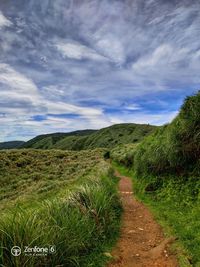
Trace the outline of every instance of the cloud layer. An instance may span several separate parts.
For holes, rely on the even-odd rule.
[[[67,131],[88,128],[98,128],[121,122],[130,122],[162,124],[170,121],[176,114],[184,97],[199,89],[200,49],[199,39],[200,23],[200,4],[190,0],[177,1],[151,0],[104,0],[100,1],[94,0],[58,0],[28,1],[22,0],[16,1],[10,0],[0,2],[0,133],[0,141],[16,139],[27,139],[37,134],[58,131]]]

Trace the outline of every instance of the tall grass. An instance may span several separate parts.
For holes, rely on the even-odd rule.
[[[100,169],[104,169],[106,165],[103,160],[103,156],[104,150],[83,151],[79,152],[52,150],[41,150],[27,149],[19,150],[0,151],[0,182],[1,186],[0,191],[0,208],[5,209],[20,202],[24,204],[27,202],[27,204],[31,203],[36,200],[36,201],[41,200],[60,194],[63,190],[79,180],[83,181],[84,177],[91,173],[99,172]]]
[[[133,162],[134,156],[137,150],[137,147],[139,143],[136,143],[132,144],[126,144],[117,146],[110,151],[110,157],[115,160],[115,162],[119,163],[120,164],[124,165],[129,168],[131,168],[133,164]]]
[[[151,173],[155,175],[166,174],[174,174],[181,176],[189,172],[194,170],[197,165],[199,168],[200,148],[200,91],[196,95],[186,98],[177,117],[169,124],[159,129],[153,134],[145,139],[138,147],[134,157],[134,169],[139,176]],[[196,169],[198,175],[200,174],[199,170]]]
[[[44,202],[40,208],[35,210],[28,209],[24,210],[17,208],[5,216],[0,220],[1,230],[0,238],[1,240],[1,265],[10,267],[37,266],[89,266],[88,263],[90,260],[90,266],[101,266],[103,261],[105,264],[106,258],[103,253],[104,245],[108,243],[108,240],[113,240],[116,236],[118,231],[120,211],[121,208],[116,189],[116,182],[112,176],[104,176],[100,178],[89,179],[86,183],[81,185],[61,199],[57,198]],[[28,256],[23,253],[17,257],[12,256],[10,251],[13,246],[19,246],[23,250],[25,246],[34,247],[34,246],[45,247],[51,245],[56,246],[56,253],[45,256]],[[97,262],[92,262],[91,257],[95,252],[99,254]]]

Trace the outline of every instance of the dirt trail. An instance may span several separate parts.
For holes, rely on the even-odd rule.
[[[171,254],[169,250],[169,246],[174,240],[173,238],[165,239],[163,235],[161,227],[156,223],[151,214],[145,206],[141,203],[135,199],[132,193],[132,185],[130,179],[121,175],[118,173],[116,174],[120,179],[119,188],[124,209],[121,233],[119,240],[116,247],[112,253],[113,259],[108,265],[108,267],[174,267],[178,266],[175,256]]]

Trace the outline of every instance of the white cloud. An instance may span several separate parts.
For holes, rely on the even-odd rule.
[[[25,111],[26,109],[31,108],[31,110],[29,110],[30,114],[43,112],[50,113],[60,114],[61,113],[73,113],[85,116],[90,115],[101,115],[102,113],[101,109],[95,109],[88,107],[82,107],[74,105],[59,101],[56,102],[47,100],[42,96],[41,96],[39,91],[37,87],[32,80],[28,78],[24,75],[16,71],[10,66],[7,64],[0,64],[0,84],[2,84],[0,94],[0,99],[1,101],[6,99],[11,102],[8,110],[12,111],[14,107],[15,110],[19,107]],[[0,106],[0,111],[5,111],[4,107]],[[33,106],[35,108],[33,111]]]
[[[4,16],[2,12],[0,10],[0,29],[4,27],[8,27],[12,25],[12,22]]]
[[[72,113],[77,114],[83,116],[97,116],[102,114],[102,110],[100,109],[96,109],[88,107],[82,107],[70,104],[69,104],[62,102],[57,102],[55,103],[51,101],[47,101],[43,99],[44,102],[43,103],[47,108],[48,109],[48,113],[60,114],[63,113]]]
[[[87,59],[99,61],[103,61],[108,60],[103,56],[98,54],[96,51],[89,48],[88,47],[81,44],[69,41],[58,41],[60,42],[56,42],[55,47],[61,52],[64,57],[66,57],[78,60],[85,59]]]
[[[37,94],[37,88],[31,79],[28,78],[24,75],[14,70],[10,65],[2,63],[0,63],[0,81],[3,85],[4,84],[9,87],[10,90],[13,90],[20,94],[24,94],[25,92],[31,95],[33,94]]]
[[[121,64],[125,62],[126,56],[124,50],[124,48],[120,40],[119,41],[116,37],[109,35],[111,36],[107,36],[107,38],[104,37],[99,39],[96,44],[96,47],[107,57],[113,62]]]
[[[127,110],[133,111],[138,110],[142,109],[141,108],[138,104],[132,104],[130,105],[125,105],[124,109]]]
[[[174,45],[170,44],[162,44],[156,48],[152,53],[145,55],[132,64],[132,69],[135,80],[140,82],[145,81],[147,85],[143,87],[150,85],[154,92],[157,90],[165,91],[169,90],[178,89],[182,90],[183,88],[194,86],[194,90],[198,83],[200,83],[200,79],[197,73],[200,67],[199,54],[198,50],[194,52],[192,48],[186,47],[178,47]],[[175,83],[177,88],[172,88]]]
[[[74,105],[60,101],[51,101],[44,98],[40,93],[37,87],[32,80],[28,78],[23,74],[19,73],[7,64],[0,64],[0,82],[1,86],[0,95],[0,117],[0,121],[1,127],[5,127],[4,131],[1,131],[1,135],[8,136],[8,132],[10,135],[10,128],[13,128],[13,134],[15,133],[14,129],[22,131],[21,139],[23,139],[24,133],[28,131],[37,134],[40,132],[48,132],[61,130],[62,131],[66,131],[72,129],[74,130],[78,125],[74,126],[74,120],[69,118],[62,119],[57,117],[53,118],[48,116],[46,120],[39,122],[31,120],[30,119],[33,115],[61,114],[75,114],[81,117],[77,119],[80,129],[83,123],[86,128],[93,125],[95,120],[98,126],[102,124],[102,117],[103,111],[100,109],[87,107],[83,107],[76,105]]]
[[[180,49],[168,44],[162,44],[154,50],[152,54],[141,57],[137,62],[133,63],[133,67],[132,65],[133,70],[138,71],[144,71],[146,67],[147,68],[156,68],[156,70],[162,67],[166,68],[167,67],[174,67],[174,65],[182,60],[185,60],[190,52],[189,49],[184,48]]]

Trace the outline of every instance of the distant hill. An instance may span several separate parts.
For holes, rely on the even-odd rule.
[[[23,141],[10,141],[8,142],[1,142],[0,145],[0,150],[5,149],[13,149],[21,147],[25,142]]]
[[[78,131],[67,133],[57,133],[42,135],[36,137],[23,144],[23,148],[49,149],[75,150],[91,149],[103,147],[108,148],[112,148],[117,145],[122,144],[132,143],[136,143],[142,140],[145,136],[151,134],[156,127],[151,125],[143,124],[138,124],[128,123],[126,124],[119,124],[108,127],[98,130],[88,130]]]
[[[67,137],[71,137],[72,136],[75,138],[89,135],[95,132],[97,130],[81,130],[79,131],[75,131],[67,133],[56,133],[40,135],[28,141],[23,144],[23,148],[27,148],[44,149],[49,149],[54,148],[55,145],[61,140]]]

